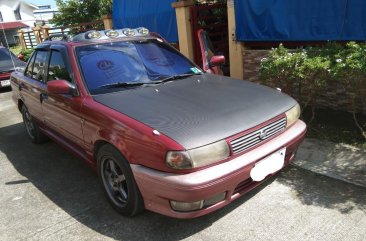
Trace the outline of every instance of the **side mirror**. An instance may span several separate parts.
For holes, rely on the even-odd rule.
[[[225,62],[225,56],[221,55],[216,55],[218,56],[213,56],[210,60],[210,66],[214,67],[215,66],[219,66],[224,64]]]
[[[72,84],[65,80],[53,80],[47,82],[47,91],[51,93],[58,94],[71,94],[73,95],[76,91],[76,87]]]

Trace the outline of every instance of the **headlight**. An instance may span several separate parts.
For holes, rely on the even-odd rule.
[[[290,126],[298,120],[300,116],[301,110],[299,104],[296,104],[296,105],[285,113],[286,114],[287,122],[286,128]]]
[[[170,151],[167,153],[166,162],[170,167],[177,169],[188,169],[205,166],[224,159],[230,155],[230,151],[226,141],[223,140],[218,142],[201,147],[193,149],[186,151]]]

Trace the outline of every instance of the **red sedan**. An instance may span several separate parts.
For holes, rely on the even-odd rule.
[[[228,204],[258,185],[292,161],[306,132],[306,125],[299,119],[300,107],[294,99],[274,89],[244,81],[206,73],[161,39],[150,35],[146,28],[115,30],[91,31],[77,35],[71,40],[64,36],[60,41],[52,38],[37,46],[24,72],[13,72],[11,79],[14,100],[22,113],[26,131],[31,141],[40,143],[50,138],[59,143],[78,156],[97,171],[102,186],[112,206],[123,215],[132,216],[144,209],[179,218],[192,218],[207,214]]]

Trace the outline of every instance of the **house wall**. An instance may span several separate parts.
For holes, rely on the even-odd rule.
[[[35,19],[33,12],[36,9],[24,3],[22,3],[20,8],[20,12],[22,20],[23,23],[31,27],[34,27],[34,23]]]
[[[4,22],[8,22],[17,21],[14,14],[14,10],[16,10],[20,3],[20,9],[21,21],[25,24],[31,27],[34,27],[33,22],[34,24],[35,19],[33,15],[33,10],[35,10],[35,8],[25,3],[19,1],[9,0],[1,0],[0,3],[0,10],[2,14],[3,20]]]
[[[317,100],[316,107],[321,108],[328,108],[336,110],[347,111],[351,110],[353,107],[352,100],[353,96],[357,95],[353,89],[345,86],[341,84],[336,81],[330,81],[329,85],[325,89],[318,97]],[[243,72],[244,80],[248,80],[257,83],[262,83],[259,79],[259,71],[260,67],[261,59],[267,57],[270,50],[266,50],[244,49],[243,54]],[[363,103],[356,104],[356,109],[360,112],[366,113],[366,106],[363,105]],[[281,88],[281,86],[277,86],[273,83],[268,83],[269,86],[273,87],[277,87]],[[302,96],[306,96],[306,86],[302,92]],[[295,95],[298,93],[286,93],[291,95]],[[364,90],[364,96],[366,96],[366,90]]]
[[[51,10],[44,10],[34,11],[34,16],[37,20],[41,20],[48,21],[53,18],[54,14],[58,13],[58,11],[56,10],[49,9]]]

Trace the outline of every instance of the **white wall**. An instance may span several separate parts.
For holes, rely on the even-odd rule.
[[[17,7],[20,3],[20,9],[21,21],[25,24],[31,27],[33,27],[33,26],[35,19],[33,14],[33,10],[37,9],[35,8],[30,6],[20,1],[12,0],[0,0],[0,10],[2,14],[3,20],[4,22],[8,22],[17,21],[14,14],[14,9],[15,11]]]
[[[22,3],[20,8],[20,12],[22,20],[23,23],[31,27],[34,27],[35,18],[33,12],[36,9],[24,3]]]
[[[35,11],[34,10],[34,15],[37,20],[43,20],[48,21],[53,18],[54,14],[59,12],[56,10],[51,10],[51,9],[47,11],[42,10],[44,11],[39,10]]]

